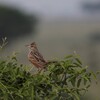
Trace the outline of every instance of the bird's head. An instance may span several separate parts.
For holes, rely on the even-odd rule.
[[[36,43],[34,42],[30,43],[32,44],[26,45],[28,48],[32,50],[32,49],[36,48]]]

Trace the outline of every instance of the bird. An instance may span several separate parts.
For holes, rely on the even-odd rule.
[[[47,62],[39,52],[39,51],[35,42],[30,43],[32,44],[26,45],[29,49],[28,58],[28,59],[37,69],[38,67],[38,71],[39,71],[45,68],[48,62]]]
[[[42,71],[42,70],[47,68],[49,64],[56,63],[56,64],[59,62],[55,61],[46,61],[39,51],[35,42],[30,43],[32,44],[26,45],[29,49],[28,58],[28,59],[38,70],[39,72]]]

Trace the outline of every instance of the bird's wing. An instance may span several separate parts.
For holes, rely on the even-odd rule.
[[[46,62],[43,57],[39,52],[31,52],[32,57],[34,60],[35,61],[39,63],[43,63],[41,64],[45,63],[46,63]]]
[[[38,52],[34,52],[35,56],[41,59],[42,59],[43,62],[46,62],[41,54],[37,51]]]
[[[37,59],[31,56],[29,59],[29,60],[32,64],[38,68],[43,68],[45,64],[41,63],[43,62],[37,61]]]

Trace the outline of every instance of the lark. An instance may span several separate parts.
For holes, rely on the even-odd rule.
[[[47,64],[47,62],[39,52],[38,48],[37,47],[35,42],[32,43],[28,45],[25,45],[29,48],[28,59],[34,66],[38,68],[38,70],[41,70],[45,68]]]

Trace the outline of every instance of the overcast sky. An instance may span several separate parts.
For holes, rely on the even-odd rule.
[[[36,12],[36,13],[41,15],[42,16],[50,18],[51,16],[51,18],[54,17],[66,17],[71,18],[69,17],[76,18],[80,18],[88,16],[86,15],[82,12],[82,2],[88,1],[86,0],[0,0],[0,4],[5,4],[15,7],[24,9],[24,10],[29,12],[31,13]],[[90,1],[98,1],[96,0],[87,0]]]

